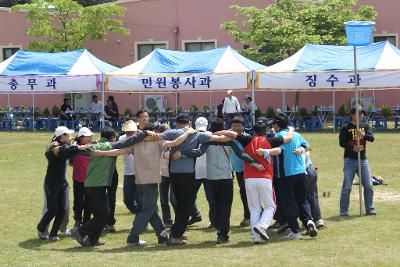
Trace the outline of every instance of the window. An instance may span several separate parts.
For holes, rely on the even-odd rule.
[[[191,41],[187,42],[184,42],[184,51],[203,51],[213,49],[216,47],[215,42],[215,41]]]
[[[2,48],[2,53],[3,61],[9,58],[13,55],[19,50],[21,49],[17,47],[4,47],[6,48]]]
[[[374,42],[388,41],[392,44],[397,47],[397,36],[393,35],[389,35],[385,36],[374,36]]]
[[[158,48],[167,49],[167,44],[165,43],[140,43],[136,45],[137,47],[137,60],[139,60],[143,58],[149,54],[153,51]]]

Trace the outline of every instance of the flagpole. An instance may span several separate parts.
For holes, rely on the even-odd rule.
[[[359,107],[359,94],[358,83],[357,62],[357,50],[356,46],[353,46],[354,69],[354,75],[355,87],[356,109],[356,118],[357,138],[357,146],[360,147],[360,139],[358,134],[360,130],[360,126],[359,115],[360,114]],[[362,182],[361,176],[362,178],[361,167],[361,151],[357,151],[358,163],[358,167],[359,187],[359,202],[360,216],[362,216],[362,205],[363,201],[362,196]]]

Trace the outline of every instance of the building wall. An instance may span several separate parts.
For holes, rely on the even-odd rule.
[[[166,42],[169,49],[182,50],[184,41],[215,40],[217,48],[228,45],[240,50],[244,46],[235,42],[231,35],[220,29],[220,23],[231,20],[240,20],[229,7],[234,4],[245,6],[252,6],[263,7],[273,2],[273,0],[201,0],[132,0],[117,2],[126,9],[125,26],[131,30],[131,35],[125,36],[110,34],[105,41],[91,41],[87,42],[88,49],[99,58],[113,64],[122,67],[134,62],[137,56],[136,43]],[[0,47],[7,46],[13,46],[25,48],[29,42],[29,38],[25,34],[27,24],[24,11],[12,15],[7,8],[0,8],[0,25],[8,25],[8,27],[0,27]],[[375,35],[394,35],[397,39],[397,46],[399,46],[398,34],[400,30],[400,20],[396,14],[400,7],[400,1],[382,0],[359,0],[359,4],[373,4],[378,12]],[[179,98],[180,104],[187,108],[193,103],[201,107],[206,104],[214,108],[221,102],[225,94],[224,92],[211,93],[196,93],[195,97],[190,93],[180,93]],[[332,92],[300,93],[300,106],[304,106],[310,109],[312,105],[332,105]],[[283,93],[269,92],[256,92],[256,103],[264,112],[268,106],[276,108],[281,106]],[[113,94],[122,111],[127,107],[133,110],[137,110],[139,106],[139,99],[143,103],[144,94]],[[376,105],[388,104],[392,106],[400,104],[400,91],[375,91]],[[63,95],[38,95],[35,99],[35,104],[42,108],[54,105],[61,105]],[[32,96],[26,95],[12,95],[10,101],[12,106],[23,105],[27,106],[32,104]],[[351,93],[337,92],[336,97],[336,107],[342,104],[350,105]],[[284,93],[286,105],[292,106],[294,102],[294,93]],[[176,105],[176,94],[165,94],[168,100],[168,105],[172,107]],[[0,95],[0,106],[5,106],[7,102],[7,95]],[[237,97],[242,98],[246,92],[236,92]],[[365,96],[372,96],[373,92],[365,92]]]

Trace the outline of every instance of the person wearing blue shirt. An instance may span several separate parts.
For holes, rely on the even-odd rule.
[[[282,199],[284,203],[286,218],[290,227],[291,232],[284,238],[288,240],[297,240],[302,239],[302,237],[297,220],[297,210],[299,210],[300,219],[307,226],[308,232],[311,237],[315,237],[317,234],[317,230],[311,215],[310,205],[307,200],[306,173],[305,165],[301,156],[293,152],[302,146],[309,147],[307,141],[298,133],[293,133],[293,138],[291,142],[281,145],[281,149],[283,153],[285,177],[281,180],[280,186],[282,187]],[[288,122],[287,117],[283,114],[278,114],[274,119],[272,125],[278,136],[285,136],[287,133]]]
[[[243,220],[239,224],[243,227],[250,226],[250,213],[248,205],[244,179],[244,162],[240,158],[235,155],[237,154],[232,154],[231,158],[232,170],[235,172],[239,189],[241,200],[243,207]],[[241,118],[243,117],[235,116],[231,123],[231,129],[238,134],[242,134],[244,131],[244,120]],[[232,140],[237,143],[238,147],[243,151],[243,147],[237,140]]]

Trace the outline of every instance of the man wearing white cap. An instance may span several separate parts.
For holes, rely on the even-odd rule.
[[[66,179],[66,164],[67,160],[82,150],[88,149],[90,147],[84,145],[82,146],[70,145],[71,135],[74,131],[64,126],[60,126],[55,130],[55,134],[51,143],[47,146],[45,154],[48,162],[47,170],[45,178],[44,185],[47,203],[47,209],[37,226],[39,239],[49,239],[53,241],[59,240],[57,234],[58,232],[66,211],[66,205],[68,190],[68,183]],[[47,227],[54,217],[54,221],[49,236],[45,233]]]
[[[245,126],[247,127],[251,127],[252,123],[252,119],[251,115],[254,114],[254,113],[257,108],[257,107],[252,99],[252,97],[247,94],[244,97],[245,102],[242,105],[242,112],[245,122]]]
[[[234,116],[241,112],[240,104],[238,100],[232,93],[233,93],[232,90],[228,90],[227,93],[227,97],[225,97],[224,102],[223,109],[222,111],[225,116],[226,119],[225,124],[225,129],[229,129],[231,125],[231,122]]]
[[[124,172],[123,191],[123,202],[130,212],[135,213],[139,210],[140,203],[140,199],[136,197],[135,171],[134,164],[134,154],[124,154],[123,157]],[[126,140],[127,138],[136,134],[138,129],[136,123],[132,120],[127,120],[122,126],[122,130],[125,134],[120,137],[119,140],[122,141]]]
[[[206,178],[207,174],[206,167],[206,154],[204,154],[196,159],[195,168],[194,198],[193,206],[191,210],[191,218],[188,224],[191,225],[202,220],[200,212],[197,207],[196,201],[197,199],[197,194],[200,188],[201,184],[203,184],[206,197],[209,207],[209,216],[210,224],[209,228],[214,228],[215,224],[215,207],[214,202],[209,184]],[[208,124],[208,120],[204,117],[198,117],[195,122],[195,128],[200,132],[205,132],[211,135],[211,132],[207,131]]]

